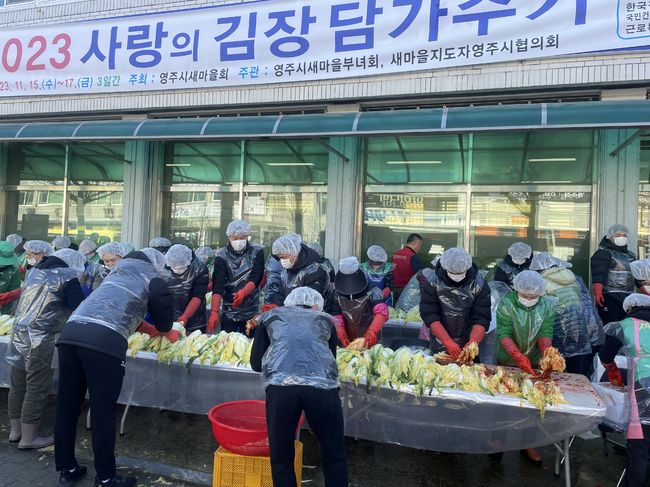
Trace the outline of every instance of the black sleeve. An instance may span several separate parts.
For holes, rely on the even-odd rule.
[[[334,289],[331,293],[329,306],[329,310],[323,310],[333,316],[339,315],[343,313],[342,312],[337,298],[337,293]]]
[[[608,273],[610,268],[611,258],[611,253],[604,249],[598,249],[591,258],[590,265],[591,263],[592,283],[599,283],[603,284],[606,282]]]
[[[315,272],[307,274],[302,285],[313,289],[317,291],[325,298],[328,290],[326,288],[329,284],[329,279],[328,272],[322,268],[318,268]]]
[[[158,331],[165,333],[171,330],[174,321],[173,300],[166,282],[160,278],[153,278],[149,284],[148,311],[152,318],[153,323]]]
[[[208,270],[206,266],[201,266],[201,270],[199,274],[195,277],[192,284],[192,288],[190,298],[198,298],[202,300],[204,299],[207,292],[209,281],[209,275]]]
[[[67,308],[74,311],[81,303],[84,299],[84,296],[79,280],[75,278],[67,282],[66,282],[63,288],[63,292],[65,304]]]
[[[420,306],[420,311],[422,319],[427,327],[437,321],[441,321],[441,312],[440,305],[436,290],[426,279],[424,282],[420,281],[420,291],[421,295]]]
[[[415,274],[423,268],[421,263],[420,260],[417,255],[412,255],[410,260],[412,269]]]
[[[220,257],[215,257],[214,268],[212,280],[213,284],[213,294],[218,294],[222,296],[224,295],[227,275],[227,270],[226,263],[224,259]]]
[[[489,285],[485,282],[473,304],[470,316],[471,322],[471,326],[478,324],[483,326],[487,329],[489,328],[491,320],[491,294]]]
[[[600,360],[603,364],[607,364],[613,362],[619,350],[623,345],[618,339],[610,335],[607,335],[605,341],[605,342],[599,351],[598,354]]]
[[[509,278],[507,274],[501,267],[502,266],[497,265],[495,269],[494,280],[495,281],[502,282],[511,287],[512,285]]]
[[[391,270],[386,274],[385,283],[385,287],[387,287],[392,290],[393,288],[393,271]]]
[[[262,364],[262,359],[266,350],[270,347],[270,342],[264,321],[260,321],[255,331],[254,340],[251,352],[250,362],[252,370],[257,372],[261,372]]]
[[[332,322],[331,329],[331,333],[328,344],[331,351],[336,360],[338,343],[338,338],[335,326]]]
[[[255,257],[253,264],[253,268],[249,277],[249,282],[253,282],[256,288],[260,286],[265,269],[264,255],[262,251],[259,251]]]

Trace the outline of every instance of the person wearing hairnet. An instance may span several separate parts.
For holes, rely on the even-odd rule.
[[[69,318],[57,342],[59,359],[59,378],[55,433],[55,461],[57,471],[61,472],[61,485],[70,485],[85,476],[87,468],[78,464],[75,454],[76,425],[86,393],[89,393],[93,453],[96,473],[95,485],[110,486],[134,486],[137,480],[116,474],[114,451],[117,401],[123,382],[128,337],[139,327],[147,311],[151,314],[157,330],[173,341],[178,338],[178,333],[172,337],[173,305],[168,286],[159,274],[164,271],[164,256],[156,250],[149,248],[130,253],[118,262],[99,288],[90,295]]]
[[[127,249],[118,242],[110,242],[101,246],[97,249],[97,253],[99,254],[101,261],[109,273],[126,254],[127,256]]]
[[[627,486],[641,486],[646,485],[648,457],[650,452],[650,296],[634,292],[624,299],[623,306],[626,316],[623,320],[608,323],[605,328],[606,340],[598,355],[606,370],[609,381],[616,386],[624,386],[623,377],[615,362],[615,357],[622,346],[628,361],[627,376],[627,390],[629,397],[629,422],[627,430],[627,460],[625,478]]]
[[[266,311],[283,305],[285,299],[292,290],[298,287],[307,286],[319,292],[325,300],[325,311],[329,313],[332,311],[332,296],[331,283],[328,269],[324,266],[318,253],[304,245],[298,237],[294,234],[279,237],[272,245],[272,252],[279,261],[282,267],[279,282],[265,294],[265,302],[261,310]]]
[[[317,242],[312,242],[306,244],[309,248],[317,252],[321,258],[321,262],[327,269],[329,273],[330,277],[330,281],[332,282],[334,281],[336,272],[335,273],[334,267],[329,259],[324,256],[324,251],[321,245]]]
[[[88,239],[84,239],[79,245],[79,251],[83,253],[87,260],[91,263],[99,263],[100,259],[99,255],[97,252],[97,246],[95,242]]]
[[[532,248],[524,242],[514,242],[508,249],[507,254],[504,259],[499,261],[496,265],[495,270],[494,281],[504,282],[507,285],[512,288],[513,278],[521,272],[529,268],[532,257]]]
[[[40,240],[31,240],[24,243],[27,267],[26,277],[28,277],[30,270],[33,268],[46,257],[51,256],[54,252],[54,248],[50,243]]]
[[[566,372],[586,375],[589,368],[589,357],[592,351],[590,341],[588,315],[581,298],[580,289],[575,275],[567,267],[567,263],[555,257],[548,252],[540,252],[534,256],[531,263],[530,270],[539,272],[546,282],[546,292],[548,297],[555,302],[555,314],[553,336],[553,344],[566,360]]]
[[[445,350],[455,360],[464,348],[474,343],[478,346],[483,339],[491,320],[491,306],[490,289],[486,281],[482,278],[467,251],[456,246],[445,251],[439,259],[434,272],[423,274],[426,279],[421,285],[420,313],[425,324],[429,325],[431,332],[430,347],[433,354]]]
[[[19,262],[18,264],[20,273],[23,277],[26,272],[27,268],[26,255],[24,247],[25,239],[24,241],[23,237],[17,234],[9,234],[5,240],[13,246],[14,252],[18,258]]]
[[[546,350],[552,346],[555,303],[546,296],[546,283],[544,279],[539,273],[528,270],[524,270],[515,276],[512,283],[513,290],[501,298],[496,308],[497,364],[501,365],[518,367],[525,372],[534,375],[534,369],[539,367],[539,363]],[[533,448],[523,451],[534,464],[542,464],[542,456]]]
[[[366,275],[360,267],[356,257],[345,257],[339,263],[339,270],[336,275],[335,281],[333,305],[331,314],[335,317],[337,335],[341,346],[346,347],[354,340],[358,338],[364,338],[364,348],[371,348],[377,343],[379,334],[384,324],[389,318],[388,308],[384,301],[384,296],[378,288],[370,286]]]
[[[636,261],[636,256],[627,248],[629,232],[624,225],[617,224],[610,227],[600,243],[598,249],[591,258],[591,269],[593,290],[598,312],[604,324],[623,319],[625,315],[622,305],[624,298],[635,291],[635,284],[630,267],[631,262]]]
[[[368,248],[367,253],[368,261],[362,263],[360,267],[366,274],[369,283],[371,287],[379,289],[382,293],[385,302],[388,306],[392,306],[393,271],[395,267],[395,264],[387,262],[388,258],[386,251],[380,245],[373,245]]]
[[[207,268],[193,253],[189,247],[181,244],[176,244],[171,246],[164,256],[166,265],[170,271],[165,278],[172,296],[174,311],[174,319],[183,325],[188,332],[199,330],[205,333],[206,321],[206,296],[209,278]]]
[[[20,295],[21,291],[21,277],[19,269],[19,261],[11,244],[5,241],[0,241],[0,314],[12,314],[15,308],[16,302]]]
[[[64,235],[53,238],[52,244],[55,250],[60,250],[64,248],[70,248],[74,250],[78,250],[77,246],[73,243],[69,237]]]
[[[149,248],[154,248],[165,255],[172,245],[171,241],[166,238],[162,237],[156,237],[151,239],[149,243]]]
[[[54,441],[53,437],[40,437],[39,432],[39,422],[52,384],[53,374],[52,365],[56,335],[60,333],[71,312],[75,310],[84,299],[78,278],[83,270],[84,256],[80,253],[71,249],[62,249],[38,263],[27,278],[17,306],[14,325],[6,357],[6,361],[11,365],[10,388],[8,399],[8,410],[11,428],[9,442],[19,442],[18,449],[36,449],[52,445]]]
[[[295,487],[296,483],[294,468],[294,441],[300,418],[303,411],[320,445],[322,466],[327,487],[348,487],[343,415],[339,391],[338,369],[336,363],[337,335],[332,317],[322,312],[324,300],[318,292],[308,287],[299,287],[292,290],[284,300],[283,306],[262,315],[255,333],[251,354],[251,368],[261,373],[266,394],[266,413],[273,483],[274,487]]]
[[[638,260],[630,263],[630,269],[635,280],[635,284],[641,293],[648,295],[650,295],[650,258]]]
[[[213,287],[212,279],[214,272],[214,263],[216,256],[215,252],[212,248],[205,246],[200,246],[195,251],[195,256],[204,264],[205,264],[208,270],[208,276],[209,280],[208,287],[208,292],[212,292],[212,285]]]
[[[264,272],[264,262],[263,247],[257,244],[253,244],[248,241],[251,233],[251,226],[243,220],[232,220],[227,227],[226,232],[229,241],[228,245],[219,251],[215,260],[213,279],[213,289],[212,306],[207,327],[208,332],[214,331],[220,322],[222,331],[235,332],[246,334],[246,326],[248,321],[258,314],[259,308],[259,288]],[[218,314],[221,307],[221,316]]]
[[[283,268],[277,256],[271,253],[268,258],[265,267],[265,273],[260,287],[264,288],[264,302],[269,302],[270,296],[273,292],[276,292],[281,282],[281,275]],[[295,233],[291,233],[284,236],[294,240],[295,240],[297,247],[302,243],[302,239],[301,235]],[[331,279],[330,277],[330,282],[334,282]]]

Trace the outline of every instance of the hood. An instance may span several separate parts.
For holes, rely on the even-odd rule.
[[[148,258],[146,254],[140,251],[133,251],[125,255],[123,259],[134,259],[143,261],[149,263],[151,263],[150,259]]]
[[[312,249],[301,243],[301,249],[296,262],[292,268],[288,269],[288,272],[295,273],[310,265],[315,262],[320,263],[322,259],[318,253]]]
[[[618,246],[614,244],[611,240],[606,237],[603,237],[599,245],[605,248],[625,253],[629,253],[628,247],[627,245],[623,246]]]
[[[628,315],[629,318],[634,318],[648,322],[650,322],[650,307],[637,307],[632,309]]]
[[[36,265],[36,269],[46,269],[63,268],[67,268],[68,266],[64,261],[57,257],[53,256],[47,256]]]
[[[542,275],[545,279],[554,283],[560,286],[566,286],[571,285],[576,283],[576,278],[572,271],[568,269],[558,267],[554,267],[544,271]]]
[[[446,285],[450,287],[461,287],[465,286],[474,280],[478,274],[478,268],[474,263],[467,273],[466,277],[460,282],[456,282],[450,279],[448,275],[446,270],[444,270],[438,261],[435,268],[436,273],[441,280]]]

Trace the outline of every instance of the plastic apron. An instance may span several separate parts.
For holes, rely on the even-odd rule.
[[[174,320],[176,320],[182,315],[191,299],[190,295],[193,287],[194,281],[201,273],[206,266],[196,258],[194,258],[185,272],[181,275],[177,275],[171,272],[164,276],[172,296],[174,311]],[[205,326],[206,306],[205,296],[201,296],[201,305],[185,325],[186,331],[193,331]]]
[[[98,287],[101,283],[104,277],[104,272],[102,272],[102,266],[96,263],[88,262],[85,267],[84,273],[82,275],[79,279],[82,290],[84,297],[88,297],[92,291]]]
[[[619,323],[625,336],[625,350],[628,362],[628,388],[630,408],[630,414],[627,435],[627,439],[644,439],[641,424],[650,424],[650,323],[634,318],[627,318]]]
[[[418,271],[410,280],[402,292],[395,307],[407,312],[414,307],[420,304],[421,298],[421,292],[420,287],[423,282],[432,280],[435,273],[434,269],[430,268],[425,268],[425,269]]]
[[[462,348],[468,343],[473,323],[470,322],[470,313],[476,298],[485,284],[484,278],[477,274],[471,282],[463,286],[458,287],[447,285],[433,270],[428,279],[430,284],[435,288],[441,307],[441,321],[450,338]],[[430,347],[433,354],[446,349],[432,333],[430,339]]]
[[[373,310],[376,303],[383,301],[383,297],[378,289],[374,288],[358,298],[354,298],[336,292],[336,299],[344,318],[345,326],[349,339],[352,340],[364,336],[374,318]]]
[[[512,286],[513,279],[521,272],[526,269],[516,267],[505,260],[502,260],[497,263],[497,267],[501,269],[506,275],[508,280],[507,285]]]
[[[271,297],[281,292],[282,286],[282,281],[281,276],[283,268],[279,261],[272,256],[269,256],[266,265],[266,284],[264,288],[264,302],[267,303],[273,302]]]
[[[152,279],[161,277],[150,262],[130,258],[120,260],[98,288],[87,298],[83,302],[71,316],[68,321],[95,324],[107,327],[118,333],[126,340],[138,327],[147,313],[149,293],[149,284]]]
[[[630,268],[630,263],[636,260],[634,255],[602,246],[598,248],[608,251],[611,255],[610,267],[603,290],[610,293],[616,292],[630,294],[635,291],[635,281]]]
[[[252,293],[247,296],[239,307],[233,309],[232,304],[234,294],[243,288],[249,281],[250,275],[253,270],[253,264],[258,253],[263,251],[263,246],[249,244],[245,251],[240,254],[230,252],[228,247],[221,250],[218,255],[226,262],[227,275],[225,289],[222,304],[222,313],[228,320],[236,322],[244,322],[254,317],[259,312],[259,289],[256,287]]]
[[[32,269],[23,289],[16,311],[16,317],[6,358],[7,362],[16,367],[26,371],[28,363],[30,370],[47,367],[51,367],[54,352],[56,336],[60,333],[71,312],[65,305],[64,288],[66,283],[78,277],[77,271],[66,267],[50,269]]]
[[[304,281],[307,276],[315,273],[319,270],[323,270],[326,275],[326,280],[324,283],[324,289],[315,289],[323,296],[325,303],[325,308],[327,308],[327,303],[331,301],[332,288],[328,271],[326,267],[321,263],[317,262],[313,262],[296,273],[290,273],[285,269],[282,270],[280,276],[282,295],[286,298],[290,292],[297,288],[302,286]]]
[[[373,288],[376,288],[383,292],[386,287],[386,275],[393,270],[395,265],[391,263],[386,263],[378,270],[373,269],[366,261],[360,265],[366,274],[369,285]],[[392,294],[385,298],[382,297],[384,303],[389,306],[392,306],[393,301]]]

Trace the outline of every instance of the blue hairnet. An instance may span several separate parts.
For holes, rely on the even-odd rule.
[[[79,250],[85,255],[89,254],[97,249],[97,245],[92,240],[86,239],[79,244]]]
[[[23,240],[21,236],[16,234],[11,234],[7,236],[5,240],[9,243],[14,247],[14,249],[19,246],[22,241]]]
[[[541,252],[533,256],[529,269],[533,271],[542,271],[546,270],[555,266],[562,267],[569,267],[568,263],[565,262],[555,257],[549,252]]]
[[[292,256],[297,256],[300,252],[301,246],[301,242],[296,238],[295,234],[291,235],[286,235],[282,236],[275,240],[272,246],[272,254],[277,255],[284,254]]]
[[[168,267],[172,268],[179,267],[186,267],[190,265],[192,261],[192,252],[190,248],[182,244],[176,244],[171,246],[167,253],[165,255],[165,261]]]
[[[619,224],[615,224],[610,227],[607,231],[606,236],[607,238],[611,238],[614,235],[619,232],[623,232],[627,235],[629,235],[629,231],[627,227],[625,225]]]
[[[195,255],[199,258],[201,262],[206,263],[207,263],[209,259],[215,256],[215,254],[212,248],[205,246],[201,246],[195,250]]]
[[[53,248],[58,249],[69,248],[71,244],[71,240],[69,237],[65,236],[57,236],[52,242]]]
[[[166,247],[171,247],[172,243],[166,238],[162,237],[156,237],[152,239],[151,239],[149,243],[149,247],[153,248]]]
[[[115,242],[110,242],[103,245],[98,248],[97,252],[102,259],[105,254],[110,253],[116,255],[120,257],[124,257],[127,254],[126,249],[121,243]]]
[[[637,293],[633,293],[626,297],[623,303],[623,308],[626,313],[630,311],[632,308],[639,307],[650,307],[650,296],[643,294]]]
[[[305,245],[307,246],[307,247],[315,251],[319,254],[320,258],[324,256],[324,252],[322,246],[317,242],[311,242]]]
[[[87,261],[85,255],[78,251],[69,248],[65,248],[54,252],[52,255],[60,259],[68,265],[68,267],[80,273],[85,270],[85,265]]]
[[[508,255],[512,258],[517,258],[526,260],[530,258],[532,254],[532,248],[527,244],[523,242],[514,242],[508,249]]]
[[[640,281],[650,281],[650,259],[641,259],[643,260],[638,260],[631,263],[630,264],[631,271],[634,278]]]
[[[356,256],[352,256],[350,257],[346,257],[340,260],[339,265],[339,271],[343,274],[354,274],[359,268],[359,262]]]
[[[141,248],[141,252],[145,254],[151,263],[158,273],[162,275],[165,269],[165,256],[157,250],[153,248],[147,247],[142,249]]]

